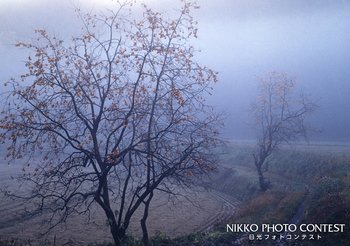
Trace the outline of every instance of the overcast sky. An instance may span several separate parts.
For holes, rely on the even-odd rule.
[[[211,67],[219,72],[219,81],[212,98],[208,101],[217,106],[218,110],[227,112],[226,125],[224,131],[226,137],[240,139],[253,137],[248,124],[250,120],[247,111],[256,91],[256,78],[272,71],[283,71],[296,78],[298,85],[313,96],[320,106],[319,111],[313,116],[312,123],[323,132],[315,136],[313,140],[350,141],[350,1],[320,0],[198,0],[201,7],[194,15],[199,22],[199,37],[194,44],[203,51],[198,56],[202,63]],[[88,10],[94,10],[105,7],[113,8],[113,0],[0,0],[0,78],[1,84],[10,77],[17,75],[23,68],[24,52],[12,46],[18,40],[30,40],[35,28],[46,28],[64,38],[69,38],[78,28],[79,24],[74,12],[74,6],[79,6]],[[175,0],[146,0],[150,5],[163,11],[176,7]]]

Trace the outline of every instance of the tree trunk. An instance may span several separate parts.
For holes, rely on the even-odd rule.
[[[113,237],[114,242],[116,246],[121,246],[122,244],[122,240],[125,236],[125,232],[122,230],[121,230],[114,226],[111,226],[110,229],[111,233]]]
[[[268,186],[265,180],[263,173],[261,169],[261,167],[259,168],[257,168],[259,179],[259,183],[261,191],[266,191],[268,188]]]
[[[258,158],[254,157],[255,159],[255,165],[258,173],[259,183],[259,184],[261,191],[266,191],[268,189],[268,185],[263,174],[263,173],[262,169],[265,158],[261,159],[261,156],[259,161]]]
[[[112,215],[113,217],[113,213],[111,216],[111,213],[107,212],[106,213],[108,220],[110,228],[110,231],[113,237],[114,242],[116,246],[121,246],[122,244],[122,242],[125,237],[125,229],[123,228],[118,227],[117,225],[114,217],[111,218]]]
[[[108,193],[107,184],[106,180],[104,180],[102,185],[100,186],[104,192],[102,196],[104,200],[102,200],[100,195],[95,195],[95,200],[101,207],[103,209],[108,220],[108,223],[110,227],[110,231],[113,237],[114,242],[116,246],[121,246],[122,244],[122,240],[124,239],[125,235],[125,228],[123,227],[118,226],[116,220],[115,216],[109,202],[109,198]],[[101,189],[101,188],[98,190],[100,191]]]
[[[149,206],[153,196],[153,192],[150,192],[150,196],[149,197],[145,203],[145,205],[143,217],[140,222],[141,223],[142,233],[143,231],[143,236],[142,241],[145,246],[149,246],[150,245],[149,242],[148,232],[146,223],[148,216]]]

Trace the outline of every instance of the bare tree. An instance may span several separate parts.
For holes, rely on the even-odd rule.
[[[191,10],[199,7],[191,2],[183,1],[177,18],[171,19],[160,13],[154,11],[144,5],[142,18],[133,17],[131,4],[120,4],[117,10],[98,15],[78,13],[83,23],[82,33],[67,41],[42,30],[36,30],[37,40],[29,43],[21,42],[16,45],[32,51],[25,64],[28,71],[17,79],[12,79],[6,84],[10,88],[0,123],[2,129],[1,138],[3,143],[9,143],[8,156],[14,159],[24,159],[31,166],[22,177],[23,182],[32,182],[34,188],[28,198],[38,203],[38,209],[52,212],[51,223],[52,227],[64,221],[73,214],[89,214],[92,204],[97,203],[105,213],[115,244],[120,245],[125,235],[131,219],[137,209],[144,208],[141,223],[144,245],[148,244],[147,220],[150,204],[156,190],[173,194],[175,185],[190,185],[194,177],[207,173],[215,168],[210,151],[216,142],[218,118],[205,103],[204,98],[212,83],[216,81],[216,73],[193,60],[195,50],[187,41],[197,36],[196,24],[191,15]]]
[[[312,102],[302,93],[298,94],[295,91],[295,81],[286,74],[277,72],[271,72],[266,77],[259,80],[259,93],[257,98],[253,105],[251,111],[254,118],[258,134],[257,147],[253,154],[254,162],[259,178],[260,189],[264,191],[269,188],[269,183],[264,176],[264,171],[268,157],[273,153],[275,149],[283,143],[288,143],[302,138],[306,138],[308,130],[305,123],[305,117],[315,110],[316,105]]]

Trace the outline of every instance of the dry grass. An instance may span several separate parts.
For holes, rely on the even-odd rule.
[[[89,221],[84,216],[77,216],[73,217],[65,223],[55,228],[48,234],[42,237],[40,233],[47,229],[47,215],[37,216],[22,216],[22,211],[25,207],[30,208],[31,204],[25,203],[5,197],[1,193],[0,202],[0,240],[13,239],[20,240],[34,244],[47,244],[55,242],[59,245],[69,242],[79,245],[85,245],[89,243],[99,243],[112,241],[104,215],[100,208],[94,207]],[[187,194],[191,198],[191,202],[183,197],[173,200],[168,200],[168,197],[159,193],[155,195],[150,212],[148,223],[150,235],[155,235],[160,232],[172,237],[188,234],[199,230],[209,221],[213,221],[216,216],[222,211],[224,202],[217,197],[214,193],[207,191],[198,189]],[[0,181],[1,187],[8,185],[14,185],[17,183],[10,178],[21,172],[22,167],[18,164],[8,165],[3,163],[0,166]],[[140,236],[141,232],[139,222],[142,214],[138,213],[132,220],[128,233],[135,236]],[[26,187],[20,187],[23,193]]]

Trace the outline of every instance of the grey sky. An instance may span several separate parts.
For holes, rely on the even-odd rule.
[[[316,138],[334,141],[346,141],[350,140],[350,37],[350,1],[318,0],[199,0],[201,7],[195,14],[199,24],[199,38],[194,44],[203,51],[197,56],[202,62],[218,71],[220,80],[213,96],[209,101],[227,113],[225,132],[229,138],[251,138],[247,110],[255,92],[256,78],[274,70],[286,72],[297,79],[300,86],[317,100],[320,108],[311,122],[324,132]],[[1,69],[0,80],[3,81],[18,74],[23,68],[24,52],[15,48],[11,45],[16,41],[31,38],[34,28],[47,28],[52,32],[59,33],[61,37],[67,38],[79,27],[73,9],[75,5],[88,9],[97,9],[103,6],[112,7],[114,2],[107,0],[0,0],[0,45]],[[164,11],[176,5],[174,0],[146,0],[147,3]]]

